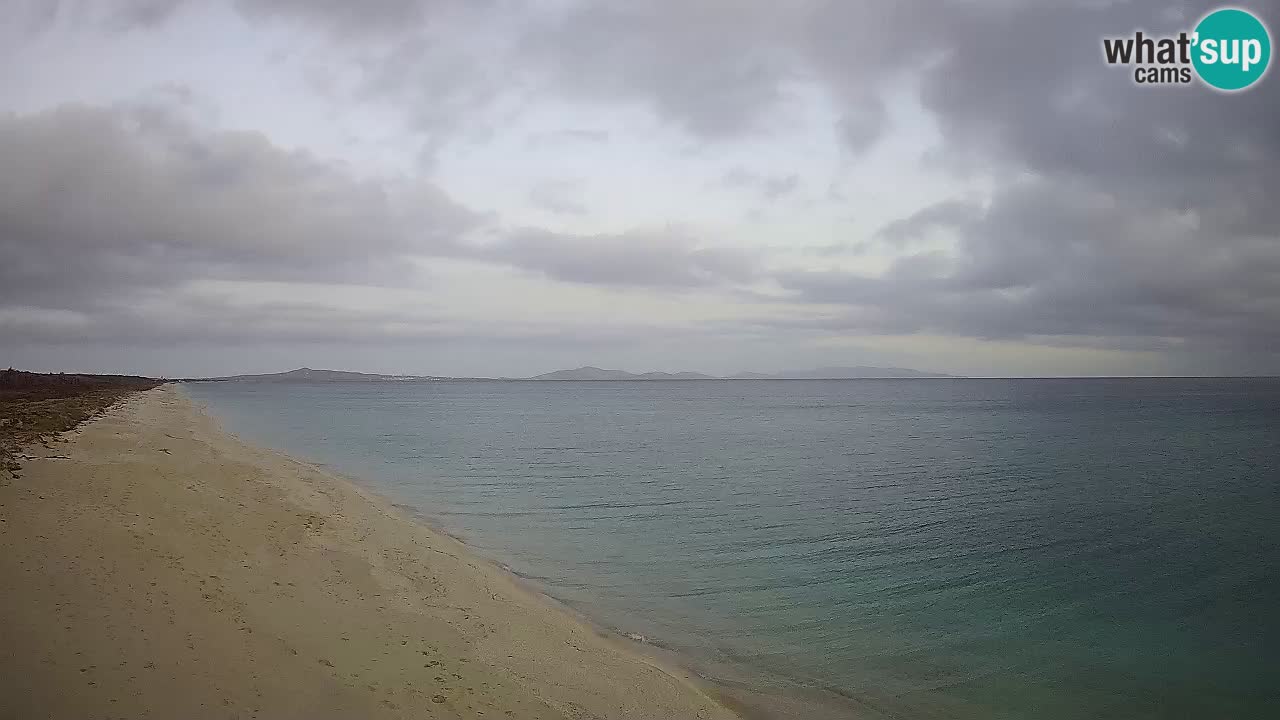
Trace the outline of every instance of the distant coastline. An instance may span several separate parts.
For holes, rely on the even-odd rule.
[[[743,372],[727,376],[716,376],[693,371],[632,373],[627,371],[584,366],[578,368],[553,371],[529,377],[469,377],[377,374],[347,371],[301,368],[285,372],[198,378],[182,378],[182,382],[360,382],[471,381],[563,381],[589,382],[596,381],[627,382],[717,380],[801,380],[936,378],[957,378],[962,376],[916,370],[907,368],[866,366],[826,367],[798,370],[787,370],[775,373]]]

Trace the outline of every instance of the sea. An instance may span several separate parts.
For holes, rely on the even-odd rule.
[[[593,621],[676,655],[712,682],[761,694],[824,703],[833,718],[1280,718],[1280,379],[866,379],[854,380],[609,382],[189,383],[182,386],[230,431],[346,474],[466,543]]]

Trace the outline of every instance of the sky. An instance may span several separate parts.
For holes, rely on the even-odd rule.
[[[126,372],[170,377],[280,371],[302,366],[435,375],[524,376],[577,365],[722,374],[834,365],[896,366],[967,375],[1280,375],[1280,82],[1272,71],[1246,92],[1222,93],[1203,85],[1137,86],[1130,71],[1103,63],[1102,37],[1187,30],[1215,4],[1152,2],[753,0],[101,0],[0,0],[0,365],[47,371]],[[1273,28],[1280,27],[1276,5],[1244,3]]]

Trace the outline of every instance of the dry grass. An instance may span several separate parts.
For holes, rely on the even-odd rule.
[[[23,449],[38,443],[47,448],[57,435],[100,413],[129,394],[159,386],[163,381],[143,377],[63,374],[42,374],[11,370],[0,371],[0,470],[16,474],[21,468],[20,462]]]

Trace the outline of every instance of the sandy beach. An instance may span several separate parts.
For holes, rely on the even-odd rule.
[[[690,675],[654,659],[625,641],[597,631],[446,535],[433,531],[348,481],[282,454],[249,445],[226,433],[173,385],[138,394],[45,447],[37,443],[17,477],[0,474],[0,718],[735,718]]]

